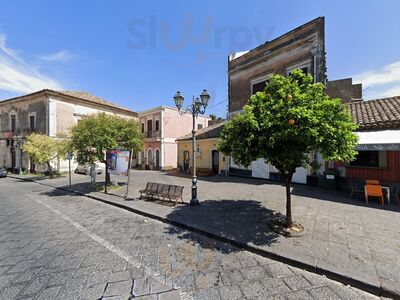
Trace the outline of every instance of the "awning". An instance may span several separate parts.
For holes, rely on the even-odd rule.
[[[361,151],[363,150],[384,151],[400,151],[400,130],[378,130],[374,131],[364,131],[356,132],[359,138],[358,144],[355,149]]]

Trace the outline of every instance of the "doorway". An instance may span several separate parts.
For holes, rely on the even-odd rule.
[[[189,151],[184,151],[183,160],[183,170],[185,173],[189,173]]]
[[[160,153],[159,149],[156,149],[155,156],[155,165],[157,170],[161,169],[160,168]]]
[[[213,173],[218,174],[219,174],[219,152],[216,150],[212,150],[212,169]]]
[[[153,154],[151,149],[148,149],[147,154],[147,165],[149,169],[153,169]]]
[[[11,164],[12,172],[16,172],[16,152],[14,147],[12,147],[11,149],[10,147],[11,157]]]

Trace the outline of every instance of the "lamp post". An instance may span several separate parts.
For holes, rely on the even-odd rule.
[[[187,108],[183,111],[181,111],[184,102],[184,98],[179,91],[176,94],[173,98],[176,106],[178,110],[181,115],[188,113],[192,113],[192,122],[193,126],[192,131],[192,165],[193,169],[192,184],[192,194],[190,202],[190,206],[195,206],[200,204],[197,196],[197,188],[196,165],[196,154],[197,150],[196,141],[196,135],[195,137],[196,132],[195,121],[196,117],[200,114],[204,114],[210,98],[210,96],[207,91],[208,90],[204,90],[200,95],[200,99],[193,96],[192,104],[187,106]]]

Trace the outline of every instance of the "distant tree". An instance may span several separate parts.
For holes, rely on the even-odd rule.
[[[22,150],[30,155],[32,161],[36,163],[46,163],[50,177],[53,177],[53,172],[51,164],[52,160],[59,158],[65,155],[69,149],[69,142],[64,135],[56,138],[53,138],[43,134],[32,133],[26,138],[26,142],[22,146]]]
[[[215,124],[220,122],[225,120],[221,117],[217,117],[215,114],[211,114],[209,115],[211,119],[211,124]]]
[[[98,161],[106,164],[106,151],[119,148],[131,150],[135,153],[143,149],[143,138],[139,129],[139,125],[137,121],[103,113],[98,114],[83,117],[77,125],[72,130],[72,146],[77,152],[77,159],[78,163],[83,164],[88,163],[92,164]],[[106,186],[109,182],[109,175],[106,171]]]
[[[246,166],[250,165],[251,161],[262,158],[276,167],[286,180],[286,227],[292,227],[291,202],[290,188],[293,175],[297,167],[303,167],[311,162],[310,153],[316,151],[320,153],[325,160],[334,160],[349,161],[353,160],[357,152],[354,150],[357,142],[357,137],[353,132],[357,127],[353,122],[349,112],[339,99],[332,99],[324,93],[324,84],[318,83],[313,84],[313,77],[296,70],[288,77],[273,75],[269,80],[264,92],[259,92],[250,97],[248,104],[244,108],[243,113],[237,115],[226,124],[221,134],[219,149],[224,153],[233,157],[234,161]]]

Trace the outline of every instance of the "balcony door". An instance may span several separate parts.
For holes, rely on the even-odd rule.
[[[152,137],[152,130],[153,132],[152,125],[152,120],[147,120],[147,136],[148,138]]]

